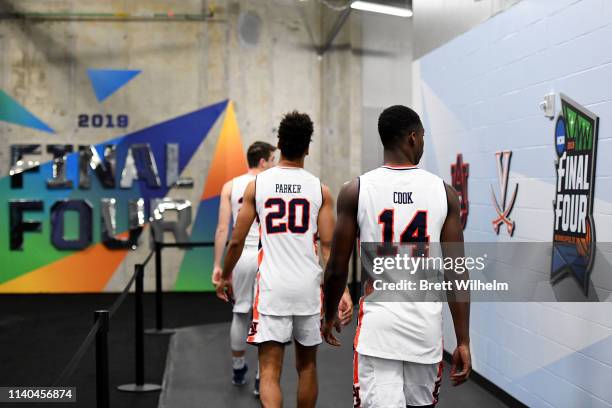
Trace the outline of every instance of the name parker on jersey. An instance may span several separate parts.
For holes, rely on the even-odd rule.
[[[298,184],[275,184],[275,192],[278,193],[298,194],[301,193],[302,185]]]
[[[559,231],[580,234],[586,233],[586,220],[588,213],[588,197],[590,189],[590,180],[589,154],[572,155],[568,157],[565,151],[559,159],[555,207],[555,231]]]

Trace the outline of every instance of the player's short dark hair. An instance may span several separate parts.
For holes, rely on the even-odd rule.
[[[394,148],[402,137],[414,131],[415,132],[422,128],[422,123],[418,114],[408,107],[400,105],[395,105],[385,109],[379,117],[378,124],[378,130],[382,143],[385,148]]]
[[[267,142],[257,141],[250,145],[247,151],[247,160],[249,168],[255,168],[259,165],[260,159],[269,160],[270,156],[277,148]]]
[[[296,111],[292,111],[284,116],[280,124],[278,132],[278,146],[283,156],[290,160],[298,159],[304,156],[310,144],[313,132],[313,122],[307,114]]]

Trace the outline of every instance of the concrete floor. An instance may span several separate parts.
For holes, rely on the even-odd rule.
[[[71,359],[91,328],[93,311],[107,308],[118,298],[116,293],[97,293],[93,294],[66,294],[0,295],[0,386],[48,386],[54,384],[60,374]],[[118,391],[116,387],[123,384],[134,382],[134,299],[131,293],[111,319],[108,336],[110,388],[110,407],[115,408],[152,408],[158,405],[160,392],[139,393],[129,393]],[[231,307],[217,299],[214,293],[181,293],[164,293],[164,323],[166,327],[182,327],[229,322],[232,316]],[[74,372],[63,385],[77,387],[77,402],[48,404],[0,403],[1,408],[40,406],[76,408],[96,408],[96,387],[95,348],[92,344],[85,354]],[[164,374],[170,336],[145,336],[145,382],[161,384]],[[144,297],[144,321],[146,329],[154,326],[154,293],[146,293]]]
[[[247,347],[247,359],[250,370],[248,374],[249,383],[242,387],[236,387],[231,384],[231,372],[230,353],[228,341],[229,323],[220,323],[188,327],[179,330],[171,339],[164,378],[164,388],[159,400],[159,408],[183,407],[230,407],[234,408],[259,407],[259,401],[252,395],[253,380],[256,368],[256,349],[252,346]],[[352,339],[355,327],[345,328],[341,334],[342,348],[336,349],[324,343],[320,348],[318,358],[319,376],[319,396],[317,406],[323,408],[352,407]],[[438,408],[463,407],[482,407],[493,408],[506,406],[490,393],[471,381],[459,387],[451,387],[448,378],[449,367],[446,363]],[[288,346],[286,350],[282,383],[285,407],[295,407],[297,377],[294,367],[294,354],[292,346]]]

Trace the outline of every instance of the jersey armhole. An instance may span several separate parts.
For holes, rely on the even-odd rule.
[[[324,201],[323,184],[319,178],[320,189],[321,193],[321,206],[322,206]]]
[[[254,182],[254,200],[255,208],[256,220],[258,224],[260,224],[260,220],[257,205],[257,179],[258,175],[255,175]]]
[[[358,189],[357,201],[356,212],[357,234],[358,240],[360,236],[359,211],[360,211],[360,202],[361,178],[360,176],[357,177]]]
[[[445,214],[444,219],[445,221],[448,215],[448,195],[446,187],[446,184],[442,178],[443,195],[444,199],[443,204],[444,204]]]

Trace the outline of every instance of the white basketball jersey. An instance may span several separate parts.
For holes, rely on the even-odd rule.
[[[233,225],[235,225],[239,211],[242,205],[245,190],[248,184],[255,179],[255,176],[248,173],[237,177],[232,180],[232,187],[230,197],[233,222]],[[259,242],[259,232],[258,230],[259,226],[256,220],[251,226],[245,242],[245,246],[257,246]]]
[[[322,187],[319,179],[302,168],[284,167],[277,166],[258,174],[256,181],[256,207],[261,227],[260,238],[259,269],[254,307],[254,314],[260,313],[268,315],[284,316],[293,315],[309,315],[321,313],[321,291],[322,269],[319,263],[315,241],[319,211],[322,204]]]
[[[441,230],[447,215],[447,198],[443,179],[415,166],[407,167],[382,166],[361,176],[359,182],[358,222],[361,242],[399,242],[411,239],[404,234],[410,234],[411,238],[428,236],[428,242],[439,242]],[[442,302],[376,302],[364,301],[363,297],[360,302],[359,320],[354,345],[358,353],[375,357],[426,364],[437,363],[442,359]]]

